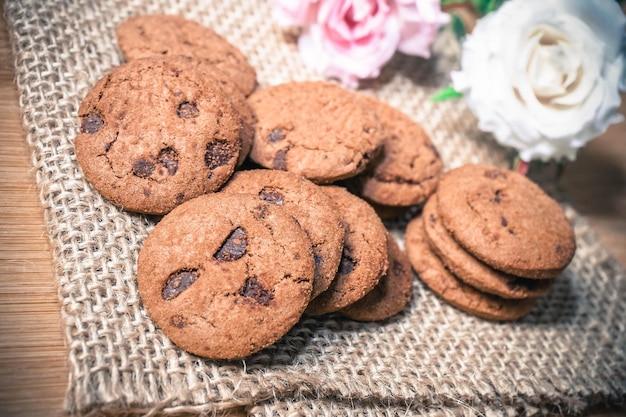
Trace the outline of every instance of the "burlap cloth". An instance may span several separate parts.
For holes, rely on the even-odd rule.
[[[508,324],[491,323],[466,315],[443,303],[416,280],[414,300],[403,314],[383,323],[362,324],[332,316],[324,319],[304,318],[282,341],[245,360],[226,362],[205,361],[177,349],[147,317],[135,284],[135,262],[142,242],[154,225],[154,219],[119,211],[89,186],[74,158],[73,141],[78,129],[76,114],[79,103],[96,80],[122,60],[115,39],[115,27],[130,15],[161,12],[182,14],[214,28],[243,50],[256,68],[261,86],[320,77],[302,66],[294,41],[271,23],[269,2],[252,0],[68,1],[6,1],[5,10],[15,58],[16,80],[49,235],[53,245],[70,365],[66,409],[75,415],[120,410],[142,413],[187,411],[201,415],[243,406],[252,415],[455,415],[532,415],[549,411],[577,413],[594,404],[624,401],[626,388],[626,276],[616,261],[603,249],[589,225],[568,206],[567,211],[575,225],[578,247],[577,256],[553,289],[527,318]],[[422,122],[440,151],[448,169],[466,162],[507,163],[505,152],[476,128],[476,122],[461,100],[435,104],[425,100],[447,82],[450,69],[458,62],[459,48],[453,37],[443,32],[435,47],[435,56],[430,61],[398,55],[369,90]],[[402,242],[403,224],[388,225]]]

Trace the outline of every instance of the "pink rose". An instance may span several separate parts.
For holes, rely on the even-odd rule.
[[[272,16],[274,20],[278,25],[283,27],[298,26],[305,26],[311,23],[315,17],[318,0],[274,0],[272,12]]]
[[[320,0],[315,20],[304,32],[299,39],[299,49],[306,64],[328,77],[337,78],[345,85],[353,88],[358,85],[358,79],[378,77],[381,68],[393,55],[400,41],[400,25],[396,11],[388,0]]]
[[[426,58],[430,58],[430,47],[436,37],[439,27],[449,22],[449,15],[441,11],[440,0],[396,0],[398,9],[398,13],[401,18],[401,39],[398,47],[399,51],[409,55],[418,56]]]
[[[383,65],[387,63],[397,50],[407,54],[428,58],[430,54],[430,47],[436,36],[438,28],[449,21],[449,16],[441,11],[439,0],[274,0],[273,17],[280,26],[303,26],[304,30],[298,41],[299,50],[306,65],[331,78],[338,78],[346,87],[357,88],[359,79],[374,78],[378,76]]]

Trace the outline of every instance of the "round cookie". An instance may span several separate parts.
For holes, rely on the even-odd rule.
[[[515,172],[491,166],[468,164],[443,174],[436,194],[439,214],[444,225],[455,241],[474,256],[494,268],[518,276],[537,279],[554,278],[569,264],[575,252],[576,247],[573,229],[559,204],[528,178]]]
[[[256,73],[240,50],[214,31],[197,22],[175,15],[155,14],[131,17],[119,25],[116,32],[118,45],[127,61],[150,57],[168,55],[183,55],[195,58],[204,65],[215,67],[230,77],[246,97],[256,88]]]
[[[410,300],[412,296],[413,272],[407,256],[400,248],[392,236],[387,235],[387,245],[389,265],[387,272],[373,289],[361,299],[339,311],[341,314],[353,320],[362,321],[377,321],[389,318],[397,314],[403,310]]]
[[[481,292],[465,284],[449,272],[438,257],[430,249],[424,230],[424,222],[422,217],[416,217],[407,226],[405,237],[405,246],[410,263],[420,279],[435,293],[454,307],[471,314],[489,320],[502,321],[515,320],[527,314],[533,309],[537,299],[532,298],[522,299],[503,299],[494,295]]]
[[[292,82],[258,90],[247,99],[257,119],[256,130],[250,158],[263,167],[284,170],[299,174],[316,183],[329,183],[356,175],[364,170],[372,158],[380,151],[384,138],[383,128],[375,113],[367,108],[355,93],[344,89],[336,85],[324,82],[304,81],[306,82]]]
[[[231,359],[250,355],[279,340],[299,320],[310,298],[312,286],[314,264],[310,241],[294,219],[277,206],[265,203],[250,195],[240,194],[214,193],[191,200],[174,209],[159,222],[146,239],[138,257],[137,280],[141,299],[151,318],[177,346],[191,353],[213,359]]]
[[[367,96],[362,96],[363,101],[378,114],[386,133],[382,154],[377,157],[359,177],[358,194],[373,202],[387,206],[408,206],[420,204],[426,200],[436,189],[443,167],[440,155],[428,136],[421,126],[401,111],[380,100]]]
[[[341,224],[341,217],[334,202],[324,193],[320,187],[302,177],[292,173],[276,170],[258,169],[236,172],[221,191],[228,192],[239,192],[255,194],[262,201],[281,206],[292,214],[307,234],[311,240],[316,267],[312,294],[313,298],[325,291],[335,277],[340,262],[345,231]]]
[[[143,59],[116,67],[95,84],[79,106],[80,132],[74,142],[76,157],[86,177],[103,196],[126,210],[155,214],[164,214],[183,202],[199,195],[217,190],[232,174],[240,152],[241,117],[218,85],[208,82],[193,68],[186,68],[184,62],[173,59]]]
[[[323,186],[323,190],[337,204],[345,232],[343,247],[339,268],[335,277],[327,290],[311,301],[305,313],[313,315],[319,315],[338,311],[362,298],[374,288],[388,269],[387,232],[382,222],[368,203],[356,196],[348,192],[345,188],[334,186]]]
[[[441,260],[446,267],[459,279],[478,290],[499,296],[503,298],[536,298],[546,293],[553,285],[556,279],[533,279],[518,277],[498,271],[488,266],[472,256],[455,242],[441,223],[437,209],[437,203],[436,198],[430,198],[423,208],[423,216],[426,236],[432,250]]]
[[[80,132],[74,142],[76,157],[86,177],[103,196],[126,210],[155,214],[164,214],[183,202],[199,195],[217,190],[232,174],[240,152],[241,116],[218,85],[207,81],[194,69],[186,66],[185,62],[174,59],[143,59],[116,67],[95,84],[79,106]]]

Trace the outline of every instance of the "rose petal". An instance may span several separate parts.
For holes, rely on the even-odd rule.
[[[613,0],[552,0],[544,2],[565,15],[570,15],[577,18],[586,23],[590,30],[599,39],[604,39],[604,51],[608,59],[612,60],[619,55],[622,44],[622,38],[614,35],[617,33],[623,33],[626,29],[626,17],[617,2]],[[532,0],[535,1],[543,1],[541,0]]]
[[[397,49],[405,54],[430,58],[430,47],[436,37],[439,28],[448,23],[450,18],[448,14],[441,11],[440,2],[436,0],[406,0],[397,2],[398,14],[401,18],[401,38]]]

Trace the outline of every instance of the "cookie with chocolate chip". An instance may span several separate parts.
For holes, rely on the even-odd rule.
[[[340,263],[344,236],[344,230],[341,224],[341,217],[337,207],[330,197],[325,194],[319,186],[295,174],[278,170],[259,169],[236,172],[222,190],[224,192],[250,193],[256,195],[259,200],[280,206],[292,214],[310,238],[313,248],[315,263],[315,279],[313,285],[312,299],[326,290],[334,278]]]
[[[376,114],[366,106],[357,94],[330,83],[306,81],[304,82],[291,82],[258,90],[247,99],[257,120],[255,135],[250,158],[263,167],[293,172],[317,183],[329,183],[354,176],[363,171],[380,150],[384,139],[383,127]]]
[[[161,59],[155,58],[134,61],[114,68],[92,87],[80,105],[78,112],[80,131],[74,142],[77,159],[88,181],[107,199],[126,210],[155,214],[164,214],[183,202],[199,195],[215,191],[224,184],[232,174],[239,157],[241,144],[242,116],[218,84],[209,81],[183,59]]]
[[[503,298],[536,298],[548,292],[554,283],[556,279],[535,279],[519,277],[496,270],[474,257],[457,244],[442,224],[437,208],[437,198],[430,198],[424,207],[423,214],[426,237],[432,250],[441,260],[444,265],[459,279],[471,286],[481,291],[496,295]]]
[[[299,320],[309,301],[313,282],[314,261],[309,239],[297,222],[279,206],[259,200],[256,196],[221,192],[198,197],[181,205],[162,218],[146,239],[138,257],[137,281],[142,302],[152,320],[179,347],[191,353],[213,359],[230,359],[248,356],[278,341]]]
[[[368,106],[377,113],[383,125],[385,132],[385,138],[382,152],[358,178],[356,182],[358,194],[370,201],[386,206],[399,206],[404,207],[423,203],[436,189],[443,167],[440,155],[421,125],[399,110],[378,99],[363,95],[361,99]]]
[[[426,236],[423,217],[415,217],[407,226],[405,237],[405,248],[412,267],[420,278],[431,290],[445,301],[460,310],[485,319],[497,321],[505,321],[516,320],[530,313],[537,302],[537,298],[515,299],[504,299],[494,295],[479,291],[456,278],[444,265],[441,260],[431,249]]]
[[[474,256],[493,268],[516,276],[539,279],[554,279],[570,263],[576,248],[573,228],[560,205],[531,180],[516,172],[492,166],[468,164],[447,172],[442,177],[436,194],[439,214],[443,224],[455,241]]]
[[[337,205],[341,216],[345,234],[341,259],[337,274],[327,290],[311,301],[306,311],[310,315],[319,315],[338,311],[357,301],[373,290],[387,270],[389,263],[388,259],[387,238],[388,234],[384,225],[371,206],[364,200],[350,193],[344,188],[336,186],[323,186],[323,190]]]
[[[389,318],[401,312],[409,302],[412,296],[413,272],[407,256],[392,236],[388,234],[387,239],[387,246],[389,267],[386,273],[381,278],[379,282],[371,291],[358,301],[340,310],[341,314],[353,320],[362,321],[377,321]]]
[[[116,32],[118,45],[127,61],[156,56],[182,55],[194,58],[201,67],[216,68],[232,79],[245,96],[249,95],[256,87],[256,71],[249,63],[247,59],[239,49],[213,30],[195,21],[174,15],[156,14],[131,17],[119,25]]]

